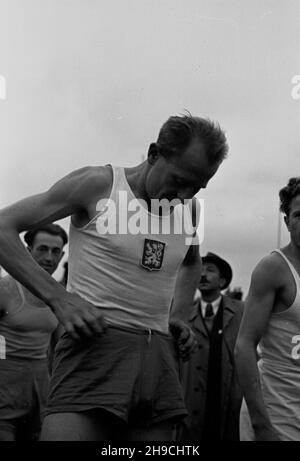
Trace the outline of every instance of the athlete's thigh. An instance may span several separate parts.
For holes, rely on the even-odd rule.
[[[111,429],[111,422],[110,417],[107,413],[99,411],[96,416],[94,413],[87,412],[73,413],[56,413],[46,416],[43,423],[40,441],[101,441],[110,439]]]
[[[133,428],[128,430],[128,435],[127,439],[134,441],[175,441],[175,424],[171,421],[166,421],[150,425],[150,426],[139,428]]]

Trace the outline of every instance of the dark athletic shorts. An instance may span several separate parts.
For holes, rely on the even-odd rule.
[[[49,380],[47,360],[38,360],[12,359],[8,358],[0,360],[0,441],[21,440],[37,440],[38,438],[41,426],[41,413],[45,405],[48,391]]]
[[[100,409],[108,411],[133,426],[144,426],[170,419],[179,420],[187,415],[181,385],[179,379],[178,354],[176,344],[173,337],[158,332],[123,328],[119,327],[109,327],[103,335],[79,341],[74,340],[64,332],[57,346],[55,355],[49,396],[45,416],[52,413],[67,412],[79,412]]]

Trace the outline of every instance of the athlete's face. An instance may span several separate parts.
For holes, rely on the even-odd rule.
[[[285,218],[286,223],[291,236],[291,239],[296,246],[300,249],[300,195],[298,195],[291,201],[289,216]]]
[[[205,293],[206,292],[220,292],[225,283],[225,279],[221,275],[219,268],[213,263],[208,262],[203,264],[202,268],[200,281],[199,286],[200,291]]]
[[[55,272],[56,269],[64,254],[63,249],[64,244],[62,238],[56,235],[52,235],[42,231],[37,233],[34,239],[32,247],[29,247],[29,252],[30,250],[32,256],[39,265],[51,275]]]
[[[148,198],[153,199],[167,199],[169,200],[178,199],[182,201],[190,199],[202,188],[206,188],[208,182],[218,169],[220,164],[210,165],[207,160],[207,157],[204,145],[195,138],[181,155],[166,158],[160,154],[159,149],[156,144],[152,145],[154,149],[149,151],[148,161],[151,165],[146,181],[146,190]]]

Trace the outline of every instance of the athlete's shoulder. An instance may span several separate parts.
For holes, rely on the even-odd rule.
[[[281,256],[276,252],[272,252],[261,259],[256,266],[252,274],[252,282],[254,281],[255,283],[260,284],[273,285],[271,286],[277,287],[282,284],[282,278],[283,280],[282,274],[283,266],[284,262]]]
[[[106,192],[112,183],[112,169],[108,166],[87,166],[71,172],[55,184],[49,191],[50,195],[53,192],[65,197],[68,197],[71,201],[79,204],[88,202],[95,196],[100,196]]]
[[[282,269],[282,265],[284,264],[284,261],[282,257],[278,252],[274,251],[264,256],[259,262],[257,266],[257,267],[270,270],[272,273],[277,272],[277,271]]]
[[[79,184],[88,186],[92,188],[95,187],[100,187],[104,188],[111,183],[112,179],[112,169],[108,166],[87,166],[73,171],[66,176],[66,180],[68,178],[73,181],[79,181]]]

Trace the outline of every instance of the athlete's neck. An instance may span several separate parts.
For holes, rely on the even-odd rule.
[[[147,173],[148,167],[147,168],[148,163],[149,162],[145,161],[144,162],[134,167],[129,168],[125,168],[125,172],[126,178],[132,190],[136,196],[138,198],[146,200],[145,194],[146,196],[145,187],[145,178]]]
[[[289,256],[294,260],[300,265],[300,249],[291,239],[291,241],[287,246],[282,249],[283,252]]]
[[[133,193],[137,199],[145,201],[147,205],[148,211],[156,215],[161,216],[168,214],[172,214],[174,210],[174,206],[168,206],[164,209],[164,205],[159,205],[159,208],[152,208],[151,200],[147,194],[145,186],[148,172],[151,167],[147,160],[140,164],[135,167],[129,168],[124,168],[126,178],[129,185]]]
[[[125,168],[125,173],[127,181],[130,187],[136,198],[144,200],[147,204],[149,209],[151,208],[151,202],[146,192],[145,186],[146,178],[149,167],[148,161],[144,161],[144,162],[134,167],[130,168]]]

